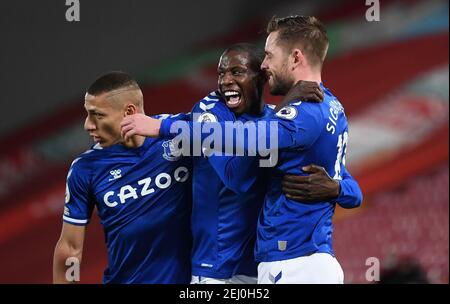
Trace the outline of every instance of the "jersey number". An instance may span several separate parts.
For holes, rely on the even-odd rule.
[[[344,132],[344,133],[339,135],[338,139],[337,148],[337,155],[335,165],[335,174],[333,178],[334,179],[342,180],[341,173],[341,165],[342,163],[345,167],[345,159],[347,147],[348,139],[348,132]]]

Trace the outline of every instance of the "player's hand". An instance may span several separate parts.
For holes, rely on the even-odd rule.
[[[129,115],[124,118],[121,123],[121,132],[122,136],[126,141],[135,135],[139,135],[149,137],[158,137],[161,125],[161,121],[157,119],[147,116],[143,114],[132,114],[134,115]]]
[[[327,201],[336,199],[339,195],[340,191],[340,185],[338,181],[331,178],[323,167],[317,166],[312,164],[302,168],[303,171],[310,174],[306,176],[284,175],[282,182],[282,190],[286,197],[292,200],[304,202],[308,202]]]
[[[310,102],[315,102],[317,103],[322,102],[324,97],[323,92],[317,82],[300,80],[293,86],[285,96],[281,102],[276,108],[275,111],[277,111],[287,104],[291,101],[299,99],[304,100]]]

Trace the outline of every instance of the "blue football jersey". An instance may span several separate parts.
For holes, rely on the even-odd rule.
[[[263,170],[255,169],[254,162],[250,162],[248,157],[209,156],[209,163],[220,177],[221,181],[229,188],[238,191],[248,192],[252,191],[265,192],[264,207],[258,221],[258,241],[255,249],[257,261],[269,261],[282,260],[305,255],[316,252],[326,252],[333,255],[331,234],[332,230],[331,221],[336,202],[345,208],[354,208],[362,203],[362,194],[358,185],[345,168],[345,157],[348,138],[348,125],[343,108],[339,101],[321,84],[325,94],[324,103],[295,102],[274,113],[267,105],[261,118],[248,116],[247,121],[257,120],[269,123],[276,121],[278,126],[278,160],[275,168]],[[306,203],[291,201],[281,192],[281,179],[284,174],[306,175],[300,168],[313,163],[325,167],[330,176],[340,181],[340,193],[338,198],[329,202]],[[209,110],[216,107],[210,103],[203,103],[204,119],[197,120],[205,124],[218,124],[223,131],[226,127],[220,116]],[[170,127],[173,121],[165,120],[161,125],[160,136],[170,138],[174,136]],[[263,190],[260,183],[256,189],[249,190],[260,175],[270,176],[270,184]],[[235,132],[234,145],[248,149],[249,135],[237,139]],[[266,140],[264,147],[268,147],[270,130],[261,133],[257,127],[256,140]],[[223,118],[232,112],[222,104],[218,104]],[[194,132],[195,128],[191,125],[191,136],[199,136],[203,139],[206,134]],[[222,132],[222,147],[226,146],[226,134]],[[215,189],[205,190],[205,195],[210,191],[214,193]],[[253,147],[260,147],[257,142]]]
[[[259,218],[255,253],[257,261],[273,261],[293,258],[317,252],[325,252],[334,255],[332,247],[332,217],[337,203],[346,208],[358,207],[363,199],[358,185],[344,167],[348,138],[348,125],[343,108],[339,101],[321,84],[324,94],[324,103],[297,102],[291,103],[272,115],[262,117],[258,122],[265,122],[262,127],[256,126],[256,134],[252,136],[242,132],[243,126],[236,126],[233,142],[234,148],[244,149],[248,153],[257,153],[255,147],[260,147],[260,141],[265,141],[261,146],[270,147],[271,127],[271,123],[276,122],[278,139],[275,149],[278,153],[276,165],[270,171],[270,182],[267,188],[262,211]],[[314,164],[324,167],[331,177],[340,181],[341,191],[339,197],[333,201],[311,203],[291,201],[282,193],[281,180],[284,174],[305,175],[301,168],[310,164]],[[223,180],[234,178],[241,183],[257,173],[246,167],[247,157],[233,157],[215,168]],[[203,130],[199,133],[200,128],[191,126],[191,136],[204,138],[205,134]],[[169,134],[170,121],[161,124],[161,132],[165,137]],[[209,121],[211,129],[214,124],[223,130],[227,127],[223,122]],[[222,147],[226,146],[226,134],[222,132]],[[253,146],[248,143],[256,141]],[[240,133],[245,136],[236,136]]]
[[[191,276],[190,254],[191,248],[190,216],[191,208],[191,159],[175,156],[173,141],[147,138],[141,147],[135,148],[127,148],[121,145],[114,145],[103,149],[98,145],[80,155],[72,164],[67,177],[66,195],[63,221],[75,225],[87,225],[91,216],[92,210],[96,207],[103,226],[108,254],[108,266],[104,272],[103,283],[189,283]]]
[[[324,167],[331,177],[340,180],[345,170],[345,160],[348,138],[348,124],[342,105],[332,93],[321,84],[324,94],[324,103],[293,102],[274,114],[279,124],[279,151],[278,162],[272,171],[272,176],[265,199],[262,212],[258,222],[257,242],[255,250],[255,256],[258,261],[273,261],[289,259],[307,255],[318,252],[334,254],[332,246],[332,218],[335,208],[335,202],[328,201],[312,203],[301,203],[286,198],[281,189],[281,179],[284,174],[306,175],[301,168],[312,163]],[[356,205],[362,202],[358,198]]]
[[[192,275],[204,276],[222,279],[229,278],[235,275],[257,276],[257,266],[254,256],[254,245],[256,237],[256,227],[258,215],[263,202],[267,181],[264,175],[258,175],[256,180],[238,185],[226,184],[216,170],[215,166],[227,161],[227,156],[193,156],[193,196],[192,219],[193,244],[192,259]],[[237,118],[218,97],[214,92],[200,101],[193,107],[192,114],[194,121],[233,121],[237,119],[244,122],[253,117],[244,115]],[[257,169],[256,157],[253,161]],[[266,111],[260,117],[264,116]]]

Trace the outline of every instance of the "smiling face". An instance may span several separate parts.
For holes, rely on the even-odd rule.
[[[278,32],[271,32],[267,38],[265,48],[265,58],[260,68],[267,74],[271,95],[286,95],[295,82],[289,66],[289,53],[281,47],[278,41]]]
[[[261,103],[262,91],[264,80],[263,74],[259,70],[255,72],[252,68],[251,58],[247,52],[240,52],[233,50],[226,52],[221,56],[218,67],[218,87],[220,92],[225,99],[227,105],[235,114],[239,115],[245,113],[251,112],[259,107]]]

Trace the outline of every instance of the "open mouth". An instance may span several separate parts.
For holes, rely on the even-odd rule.
[[[235,108],[239,106],[241,102],[241,96],[240,92],[233,90],[227,90],[229,91],[224,91],[223,95],[225,96],[226,101],[226,105],[230,108]]]

